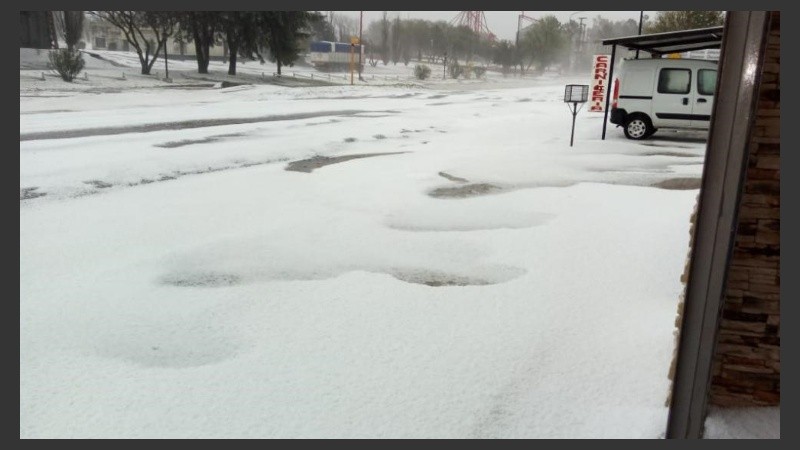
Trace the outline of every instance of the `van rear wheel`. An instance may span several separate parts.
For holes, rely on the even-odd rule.
[[[628,117],[624,126],[624,130],[625,136],[629,139],[638,140],[645,139],[651,136],[656,131],[648,117],[639,114],[635,114]]]

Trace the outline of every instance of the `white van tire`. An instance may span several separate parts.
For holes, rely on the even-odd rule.
[[[632,114],[625,119],[624,132],[627,139],[640,140],[649,138],[655,131],[651,121],[645,114]]]

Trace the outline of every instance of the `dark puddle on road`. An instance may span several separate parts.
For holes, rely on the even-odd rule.
[[[316,169],[329,165],[340,163],[351,160],[378,156],[404,154],[410,152],[385,152],[383,153],[374,153],[347,155],[335,157],[316,156],[309,159],[294,161],[288,164],[285,169],[287,171],[304,172],[309,173]]]

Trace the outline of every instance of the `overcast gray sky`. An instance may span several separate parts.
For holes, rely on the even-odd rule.
[[[635,19],[638,23],[639,11],[526,11],[525,15],[537,19],[547,15],[553,15],[563,22],[569,20],[570,16],[576,21],[581,17],[587,17],[585,22],[591,24],[592,18],[599,15],[614,20]],[[491,31],[501,39],[513,40],[516,36],[518,17],[521,11],[485,11],[486,20]],[[388,11],[388,17],[393,18],[399,16],[403,18],[417,18],[435,21],[442,20],[451,21],[460,11]],[[383,11],[364,11],[364,27],[366,28],[369,22],[382,18]],[[355,18],[359,17],[359,11],[338,11],[334,14],[345,14]],[[654,18],[655,11],[645,11],[644,14]]]

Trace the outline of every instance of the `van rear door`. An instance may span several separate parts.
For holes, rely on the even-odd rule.
[[[708,129],[709,127],[712,108],[717,78],[717,70],[709,68],[701,68],[696,70],[696,81],[694,84],[696,91],[694,97],[691,128]]]
[[[657,72],[656,87],[653,97],[653,107],[654,123],[656,127],[690,127],[693,113],[693,99],[692,88],[693,74],[691,68],[672,67],[668,68],[662,68]]]

